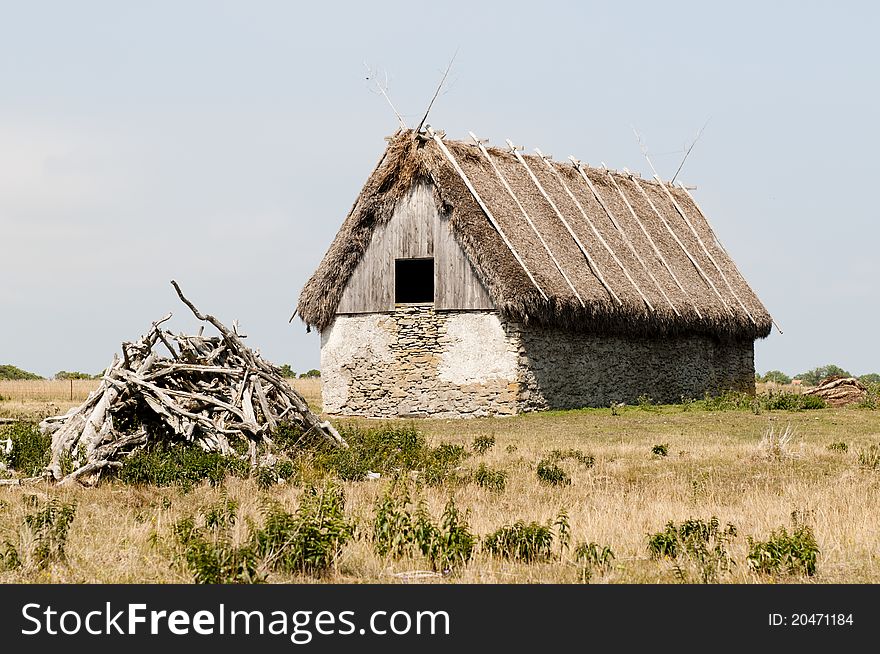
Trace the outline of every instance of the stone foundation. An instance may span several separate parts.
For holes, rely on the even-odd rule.
[[[340,315],[321,335],[321,360],[323,408],[326,413],[379,417],[418,416],[447,417],[510,415],[516,412],[518,391],[518,349],[515,341],[509,337],[496,313],[491,311],[438,312],[428,305],[401,305],[389,314]]]
[[[722,342],[705,336],[686,336],[652,339],[589,335],[536,327],[516,327],[511,334],[519,343],[520,392],[518,411],[608,406],[613,403],[635,404],[642,395],[657,403],[675,403],[684,398],[702,398],[707,392],[712,395],[731,390],[755,393],[753,341]]]
[[[708,337],[692,336],[650,340],[634,338],[596,336],[501,321],[495,311],[436,311],[428,305],[399,305],[392,313],[341,315],[321,335],[321,357],[323,406],[326,413],[375,417],[429,416],[438,418],[501,415],[545,409],[607,406],[613,402],[635,403],[641,395],[657,402],[668,403],[729,390],[754,392],[754,342],[721,342]]]

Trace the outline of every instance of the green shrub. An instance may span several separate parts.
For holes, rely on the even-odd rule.
[[[26,515],[21,526],[26,536],[20,532],[18,546],[6,540],[0,562],[0,568],[15,569],[30,564],[39,569],[44,569],[53,563],[66,561],[65,552],[69,530],[76,513],[76,503],[65,503],[53,498],[41,506],[40,500],[35,495],[25,499],[35,511]]]
[[[538,463],[536,471],[538,478],[542,483],[555,486],[571,484],[571,477],[560,467],[550,459],[543,459]]]
[[[666,457],[668,454],[668,444],[656,444],[651,448],[651,453],[656,456],[662,457]]]
[[[880,445],[872,444],[868,448],[860,450],[858,454],[858,462],[860,466],[874,470],[880,468]]]
[[[688,519],[677,525],[670,520],[663,531],[648,535],[648,551],[653,559],[680,559],[695,565],[703,583],[717,582],[720,572],[729,570],[734,563],[727,547],[737,534],[736,526],[728,523],[722,531],[718,518],[713,516],[707,521],[696,519]],[[679,563],[675,567],[676,574],[680,581],[687,581],[686,571]]]
[[[395,483],[377,504],[373,527],[373,544],[378,555],[397,558],[421,552],[435,570],[450,571],[466,563],[472,558],[476,539],[470,531],[466,518],[457,508],[452,498],[446,503],[439,527],[435,524],[423,500],[419,503],[414,515],[410,510],[410,498],[407,489],[399,489]]]
[[[827,408],[827,403],[823,398],[817,395],[806,395],[802,394],[798,396],[801,398],[800,410],[822,409]]]
[[[177,486],[187,491],[206,479],[212,486],[217,486],[229,475],[247,477],[250,470],[249,461],[232,456],[225,456],[217,452],[206,452],[200,448],[185,444],[174,444],[139,450],[125,460],[117,472],[117,477],[122,483],[138,486]]]
[[[334,564],[342,547],[354,537],[354,526],[345,515],[342,489],[329,484],[320,491],[313,488],[304,494],[296,511],[292,514],[277,503],[267,503],[260,525],[250,524],[248,540],[236,546],[231,535],[237,519],[238,504],[225,498],[203,509],[198,519],[187,517],[174,524],[173,532],[179,548],[179,558],[197,583],[259,583],[269,571],[298,572],[320,576]]]
[[[453,470],[468,454],[462,445],[441,444],[435,448],[429,447],[423,435],[411,425],[385,425],[379,427],[366,429],[354,427],[340,429],[341,433],[349,444],[349,448],[335,448],[322,450],[315,455],[313,463],[319,469],[335,474],[345,480],[356,481],[363,480],[368,472],[377,472],[387,476],[403,471],[421,471],[429,484],[440,483],[452,475]]]
[[[601,546],[594,542],[582,543],[575,547],[574,552],[574,561],[580,565],[581,574],[581,578],[584,583],[588,582],[592,577],[594,571],[604,572],[609,570],[615,557],[612,549],[608,546]]]
[[[263,580],[259,567],[258,556],[251,544],[247,543],[237,546],[233,544],[231,533],[236,521],[238,507],[236,502],[224,498],[217,503],[204,508],[201,512],[201,524],[197,524],[194,518],[186,517],[174,524],[173,531],[179,550],[178,558],[191,573],[194,583],[203,584],[238,584],[257,583]]]
[[[296,478],[299,471],[296,464],[288,459],[279,459],[274,461],[271,465],[267,464],[258,466],[254,473],[255,482],[260,490],[266,490],[272,486],[294,480]]]
[[[11,439],[11,450],[5,457],[5,463],[11,468],[21,474],[28,477],[40,475],[50,461],[51,434],[41,434],[37,425],[29,422],[17,422],[10,425],[0,426],[0,440]]]
[[[376,504],[372,537],[374,548],[379,556],[403,557],[410,552],[415,542],[415,536],[413,518],[407,507],[410,503],[409,494],[405,489],[401,490],[395,482]]]
[[[543,524],[533,521],[529,523],[519,520],[510,525],[505,525],[483,539],[483,548],[489,553],[502,558],[527,563],[552,560],[554,558],[553,549],[554,538],[559,542],[560,554],[569,547],[570,537],[570,527],[567,513],[562,509],[554,522]]]
[[[748,410],[758,413],[762,410],[781,410],[796,411],[826,408],[826,404],[822,397],[784,391],[774,391],[756,396],[730,391],[712,397],[707,393],[703,400],[692,402],[686,410],[690,410],[691,406],[709,411]]]
[[[494,435],[480,435],[475,437],[473,441],[472,449],[479,454],[483,454],[494,447],[496,441]]]
[[[773,531],[767,541],[756,541],[748,536],[749,552],[747,558],[749,566],[757,572],[768,574],[801,574],[809,577],[815,574],[820,550],[810,527],[802,524],[795,526],[791,535],[783,526],[777,531]]]
[[[299,375],[299,379],[308,378],[320,378],[321,374],[319,370],[315,369],[311,369]]]
[[[593,456],[576,449],[561,450],[555,449],[550,452],[549,459],[555,461],[574,460],[588,468],[592,467],[595,463],[595,459]]]
[[[550,525],[542,525],[534,521],[527,524],[521,520],[511,525],[504,526],[485,537],[483,545],[486,551],[494,555],[527,563],[548,560],[552,557],[553,534]]]
[[[703,399],[694,403],[704,410],[709,411],[740,410],[751,410],[756,399],[752,396],[745,393],[740,393],[732,391],[726,391],[722,393],[714,396],[706,393]]]
[[[474,473],[474,481],[481,487],[496,492],[501,492],[505,489],[507,474],[501,470],[494,470],[485,465],[485,463],[481,463],[479,467]]]
[[[254,477],[256,485],[262,490],[266,490],[274,485],[279,483],[280,479],[274,467],[275,466],[261,465],[254,472]]]
[[[345,500],[342,488],[327,483],[320,491],[313,488],[304,494],[295,513],[289,513],[278,503],[270,503],[266,507],[262,526],[253,530],[251,540],[253,547],[266,569],[320,575],[334,564],[342,547],[354,537],[354,524],[345,516]]]
[[[760,398],[763,407],[769,410],[781,410],[796,411],[826,408],[827,404],[820,396],[795,393],[780,392],[778,393],[771,393]]]
[[[271,437],[275,451],[291,455],[300,454],[303,447],[308,447],[309,443],[302,443],[303,434],[302,429],[296,424],[289,422],[282,422],[271,432]]]
[[[659,408],[648,395],[643,394],[637,398],[637,402],[639,409],[645,411],[658,412]]]
[[[435,448],[427,448],[422,466],[422,471],[425,483],[431,486],[454,485],[465,483],[467,479],[458,475],[455,471],[459,465],[469,454],[462,445],[442,443]]]
[[[421,552],[428,560],[434,570],[450,571],[465,564],[472,558],[477,540],[470,530],[466,517],[457,508],[451,496],[444,509],[439,528],[434,525],[423,502],[419,507],[416,515],[414,532],[416,542]]]
[[[864,398],[857,404],[857,408],[872,409],[876,409],[880,408],[880,382],[866,382],[867,391]]]

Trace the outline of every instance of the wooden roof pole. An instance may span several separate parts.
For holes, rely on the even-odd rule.
[[[564,217],[552,199],[543,187],[525,160],[510,140],[505,140],[517,159],[526,170],[535,185],[547,201],[556,214],[564,224],[567,224]],[[612,255],[627,277],[650,310],[653,311],[653,307],[630,276],[628,272],[610,248],[609,249]]]
[[[682,284],[663,255],[659,248],[644,228],[643,224],[639,219],[639,223],[654,248],[657,255],[660,259],[680,290],[687,298],[698,317],[702,319],[702,315],[689,292]],[[624,171],[631,181],[635,182],[634,175],[628,170],[624,168]],[[618,191],[623,195],[628,207],[630,204],[625,193],[618,187]]]
[[[512,198],[534,233],[538,238],[547,253],[583,308],[585,304],[572,282],[533,222],[506,179],[479,138],[472,132],[468,132],[474,141],[491,166],[504,187]]]
[[[449,161],[489,220],[492,225],[500,235],[503,241],[527,275],[544,300],[548,300],[547,296],[541,288],[507,237],[489,209],[482,199],[465,173],[440,137],[430,126],[426,126],[426,131],[437,144],[443,154]]]
[[[716,244],[731,262],[740,277],[744,278],[736,263],[735,259],[730,256],[723,244],[718,238],[716,233],[707,215],[702,209],[688,189],[681,183],[681,182],[677,185],[683,190],[706,223],[711,233]],[[775,320],[771,315],[771,320],[773,324],[781,335],[783,331]]]
[[[612,184],[627,207],[631,215],[650,244],[655,254],[663,264],[668,272],[672,273],[667,263],[651,237],[647,231],[625,195],[615,180],[611,171],[606,169],[606,172]],[[651,277],[655,284],[677,316],[682,317],[680,313],[650,270],[639,256],[640,262]],[[681,290],[681,286],[673,274],[672,276]]]
[[[652,312],[656,312],[656,310],[631,276],[627,269],[601,235],[598,230],[589,218],[586,218],[594,232],[612,256],[627,278],[634,287],[647,306]],[[581,162],[572,156],[569,156],[572,164],[584,180],[594,196],[603,208],[617,229],[621,231],[610,211],[609,211],[584,172],[582,168]],[[578,201],[574,201],[584,216],[587,217],[586,212]],[[574,196],[569,189],[564,186],[573,200]],[[629,244],[628,239],[623,235],[624,241]]]
[[[562,219],[563,223],[587,260],[594,273],[605,288],[617,302],[619,306],[622,302],[601,274],[599,267],[593,259],[577,235],[566,220]],[[555,174],[558,180],[582,214],[582,215],[589,224],[594,233],[610,253],[610,248],[592,224],[588,216],[561,177],[558,172],[542,154],[538,151],[539,154],[548,166]]]
[[[592,192],[617,230],[630,251],[634,255],[659,291],[664,298],[673,310],[676,315],[681,316],[677,309],[671,301],[660,284],[636,249],[632,244],[623,228],[617,220],[614,214],[605,202],[598,190],[592,182],[586,175],[584,171],[581,170],[582,175],[586,178]],[[610,176],[611,172],[606,170]]]
[[[722,304],[731,316],[735,315],[733,311],[718,291],[714,284],[691,254],[675,232],[671,227],[663,215],[657,208],[635,177],[632,177],[632,180],[649,204],[656,215],[694,266],[703,279],[716,295]]]
[[[725,274],[707,248],[704,242],[668,188],[657,175],[655,178],[665,191],[676,210],[683,218],[705,253],[723,280],[729,291],[752,322],[756,325],[756,321],[746,306],[739,297],[731,285]]]

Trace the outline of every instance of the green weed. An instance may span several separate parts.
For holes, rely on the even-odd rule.
[[[748,536],[749,551],[747,558],[749,566],[757,572],[767,574],[776,574],[785,573],[793,575],[798,574],[812,576],[816,573],[817,559],[820,551],[811,528],[806,525],[801,524],[795,526],[791,534],[783,527],[771,532],[769,539],[765,541],[757,541]]]
[[[501,470],[494,470],[485,465],[485,463],[481,463],[479,467],[474,473],[474,481],[482,488],[496,492],[502,492],[506,485],[507,473]]]
[[[722,530],[717,517],[713,516],[707,521],[696,519],[688,519],[677,525],[670,520],[663,531],[648,535],[648,551],[653,559],[673,559],[694,564],[698,571],[702,583],[713,583],[718,581],[719,574],[730,569],[734,563],[729,552],[729,544],[737,534],[736,526],[728,523]],[[688,581],[685,568],[677,562],[674,569],[679,580],[683,582]]]
[[[479,435],[473,439],[472,449],[479,454],[483,454],[493,448],[496,441],[494,435]]]

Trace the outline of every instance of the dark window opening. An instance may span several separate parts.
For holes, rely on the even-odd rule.
[[[395,303],[406,303],[410,304],[434,302],[434,261],[432,257],[422,259],[395,259]]]

